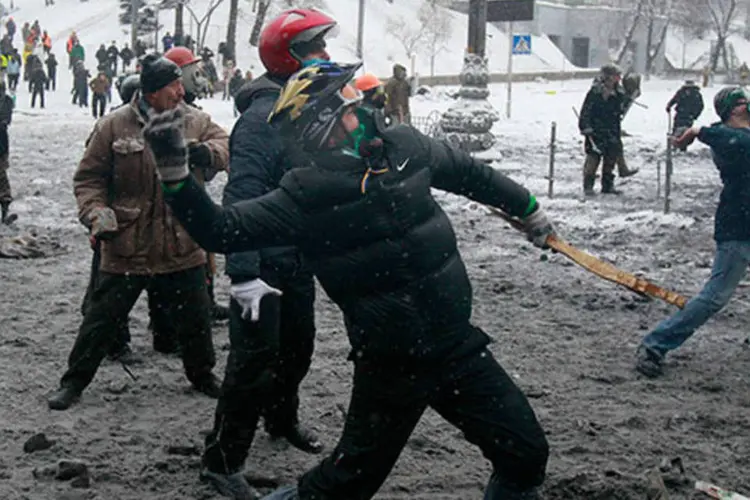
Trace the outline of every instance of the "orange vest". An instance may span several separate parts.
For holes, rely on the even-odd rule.
[[[48,33],[47,35],[44,36],[42,41],[44,47],[51,48],[52,45],[51,38]]]

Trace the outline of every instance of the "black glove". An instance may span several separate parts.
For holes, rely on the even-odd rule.
[[[212,160],[213,160],[211,151],[209,147],[202,143],[193,143],[188,146],[190,169],[200,169],[207,170],[212,167]]]
[[[143,135],[153,154],[156,161],[157,171],[162,182],[168,183],[181,181],[189,176],[187,152],[187,147],[183,132],[184,124],[183,111],[179,108],[158,113],[154,112],[149,113],[149,119],[143,130]]]

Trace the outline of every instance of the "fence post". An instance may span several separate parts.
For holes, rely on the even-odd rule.
[[[555,161],[556,139],[556,122],[553,121],[551,125],[551,130],[550,143],[548,184],[548,196],[551,200],[554,195],[554,165]]]
[[[665,185],[664,190],[665,198],[664,209],[664,213],[667,214],[670,212],[671,181],[672,171],[672,149],[671,138],[669,135],[667,138],[667,145],[665,165]]]
[[[656,167],[657,177],[657,185],[656,198],[660,200],[661,192],[661,159],[657,159]]]

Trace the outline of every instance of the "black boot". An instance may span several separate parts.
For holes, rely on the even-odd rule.
[[[69,386],[62,386],[48,398],[48,407],[52,410],[66,410],[80,399],[81,392]]]
[[[216,399],[221,395],[221,381],[216,376],[209,372],[208,374],[193,382],[193,388],[211,398]]]
[[[17,214],[10,213],[9,209],[10,203],[3,203],[0,205],[1,213],[1,222],[4,224],[9,225],[15,222],[18,218]]]
[[[614,187],[614,175],[602,175],[602,187],[601,194],[612,194],[617,195],[621,193]]]
[[[199,474],[202,481],[211,483],[220,494],[226,497],[236,500],[256,500],[260,497],[255,490],[249,485],[242,472],[236,472],[232,474],[224,474],[213,472],[204,467]]]
[[[584,196],[591,196],[595,195],[594,188],[595,176],[585,175],[583,181]]]
[[[508,483],[502,479],[495,473],[493,473],[486,488],[484,496],[484,500],[541,500],[536,488],[521,489]]]

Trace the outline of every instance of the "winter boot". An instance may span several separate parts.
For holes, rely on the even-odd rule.
[[[231,474],[224,474],[213,472],[204,467],[199,474],[202,481],[211,483],[218,492],[224,496],[236,500],[257,500],[259,497],[258,493],[249,485],[242,472],[238,472]]]
[[[595,176],[585,175],[583,182],[584,196],[591,196],[595,195],[594,188],[595,180]]]
[[[613,194],[615,195],[620,194],[620,191],[616,190],[614,186],[614,175],[602,175],[602,185],[601,194]]]
[[[81,392],[69,386],[62,386],[48,398],[48,405],[49,409],[63,411],[61,410],[66,410],[75,403],[77,402],[80,397]]]
[[[9,209],[10,203],[3,203],[0,205],[1,213],[1,222],[4,224],[9,225],[15,222],[18,218],[17,214],[10,213]]]
[[[638,349],[636,355],[636,371],[649,378],[655,378],[663,375],[663,357],[653,350],[641,345]]]
[[[534,487],[522,490],[508,483],[499,477],[497,474],[493,473],[485,490],[483,500],[542,500],[537,491]]]

